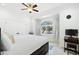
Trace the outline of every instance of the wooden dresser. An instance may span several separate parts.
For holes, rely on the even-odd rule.
[[[64,40],[64,51],[67,50],[67,54],[69,54],[69,51],[76,53],[74,54],[79,54],[79,39],[74,37],[65,37]]]

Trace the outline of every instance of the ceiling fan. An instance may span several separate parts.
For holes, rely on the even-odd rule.
[[[20,9],[23,10],[28,10],[30,14],[31,13],[34,11],[37,12],[40,12],[35,8],[38,7],[37,4],[29,3],[28,4],[22,3],[22,5],[23,5],[27,8]]]

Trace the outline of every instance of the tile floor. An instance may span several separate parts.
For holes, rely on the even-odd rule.
[[[49,43],[49,53],[48,51],[47,55],[68,55],[66,54],[68,53],[64,52],[64,49],[59,47],[57,44]]]

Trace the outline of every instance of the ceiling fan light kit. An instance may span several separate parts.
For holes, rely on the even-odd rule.
[[[23,3],[21,4],[27,7],[20,10],[26,10],[30,12],[28,13],[32,13],[33,11],[38,12],[40,12],[35,8],[38,7],[37,4],[29,3],[27,4]]]

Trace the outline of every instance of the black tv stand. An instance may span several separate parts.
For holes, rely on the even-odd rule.
[[[79,54],[79,42],[78,38],[76,38],[71,36],[69,37],[65,37],[64,40],[64,53],[66,49],[67,50],[67,54],[69,54],[69,51],[71,51],[75,53],[75,54]]]

